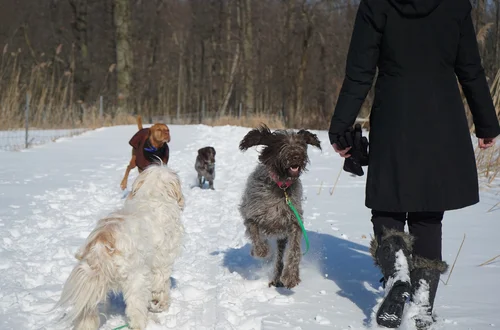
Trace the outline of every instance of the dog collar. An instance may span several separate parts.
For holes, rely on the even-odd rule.
[[[294,182],[295,180],[289,177],[285,180],[280,180],[278,176],[278,175],[273,172],[270,172],[270,175],[273,181],[277,184],[279,188],[285,190],[291,186]]]

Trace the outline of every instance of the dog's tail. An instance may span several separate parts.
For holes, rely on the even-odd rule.
[[[79,252],[75,257],[80,261],[73,269],[64,285],[60,299],[54,308],[62,307],[65,308],[72,306],[71,310],[66,313],[60,321],[77,323],[76,329],[84,329],[97,328],[99,324],[99,319],[97,311],[98,303],[105,300],[107,293],[110,288],[110,283],[113,278],[113,262],[111,256],[115,251],[113,246],[110,246],[110,240],[113,236],[112,231],[113,224],[104,225],[97,228],[91,233],[83,250]]]
[[[55,307],[65,307],[72,306],[72,309],[65,315],[61,321],[74,323],[77,319],[79,324],[76,329],[97,328],[99,324],[97,310],[97,306],[100,301],[103,301],[107,293],[107,286],[103,276],[91,269],[88,263],[84,262],[80,262],[72,271],[64,286],[60,299]]]
[[[141,115],[139,115],[137,116],[137,120],[138,130],[139,130],[143,129],[142,120],[142,119]]]

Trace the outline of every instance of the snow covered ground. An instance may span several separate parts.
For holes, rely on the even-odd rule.
[[[301,263],[301,285],[291,290],[267,287],[270,265],[253,259],[249,254],[250,249],[237,208],[246,178],[257,162],[257,150],[238,151],[238,143],[249,129],[229,126],[215,128],[199,126],[171,126],[171,167],[179,171],[187,203],[183,218],[187,233],[183,254],[176,264],[173,276],[172,305],[169,311],[152,317],[147,329],[218,329],[305,329],[370,329],[373,309],[383,295],[379,280],[381,276],[367,251],[372,231],[369,210],[364,207],[365,177],[352,177],[343,171],[332,195],[331,191],[343,162],[329,146],[327,132],[316,132],[322,141],[323,151],[309,149],[311,164],[302,179],[305,191],[305,223],[312,247]],[[122,204],[124,194],[118,186],[130,157],[129,139],[136,131],[136,126],[122,126],[91,131],[72,138],[66,138],[20,152],[1,152],[0,179],[0,328],[4,330],[55,329],[50,325],[57,315],[44,313],[58,300],[63,284],[75,263],[74,254],[98,219]],[[477,266],[500,253],[500,208],[487,212],[500,198],[500,181],[495,181],[491,186],[482,190],[480,204],[445,214],[443,256],[452,265],[465,233],[466,239],[448,285],[440,284],[435,308],[439,318],[439,329],[485,329],[500,328],[500,284],[500,260],[481,267]],[[194,165],[197,149],[212,144],[216,149],[217,174],[214,191],[192,187],[197,179]],[[110,305],[102,314],[101,329],[109,330],[125,324],[123,299],[111,296]],[[405,319],[402,329],[414,329]],[[129,180],[129,187],[136,175],[134,169]],[[448,273],[441,278],[448,280]]]

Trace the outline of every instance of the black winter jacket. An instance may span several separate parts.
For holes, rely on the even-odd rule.
[[[370,117],[370,157],[368,169],[366,191],[366,207],[382,211],[404,212],[427,211],[444,211],[468,206],[479,202],[478,179],[473,148],[457,79],[462,87],[473,116],[476,137],[491,138],[500,134],[500,128],[480,58],[476,37],[471,17],[471,6],[468,0],[362,0],[357,13],[346,65],[346,75],[331,122],[329,132],[332,143],[334,136],[353,125],[372,83],[378,67],[378,75],[375,87],[375,98]]]

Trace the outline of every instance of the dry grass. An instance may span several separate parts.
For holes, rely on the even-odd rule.
[[[25,113],[26,105],[29,104],[29,127],[38,129],[71,128],[92,128],[111,125],[128,124],[136,121],[133,117],[126,115],[111,116],[107,115],[103,118],[99,118],[99,108],[90,104],[81,102],[74,94],[74,74],[67,68],[66,63],[74,63],[72,59],[60,59],[61,47],[57,47],[52,55],[48,54],[44,56],[31,68],[25,68],[20,63],[21,51],[9,52],[7,44],[2,51],[0,62],[0,119],[0,130],[25,128]],[[106,109],[108,113],[113,113],[115,109]],[[98,99],[94,104],[99,104]]]
[[[498,177],[500,170],[500,144],[498,143],[493,147],[485,150],[481,150],[478,148],[476,148],[476,159],[478,170],[480,175],[485,177],[489,184]],[[492,84],[491,83],[490,92],[492,96],[498,119],[500,120],[500,69],[496,75]],[[474,125],[471,125],[471,133],[474,129]],[[469,118],[470,122],[472,122],[472,118]]]
[[[490,183],[498,177],[500,170],[500,144],[497,143],[495,146],[485,150],[482,150],[476,147],[476,161],[479,175],[483,177]]]
[[[2,56],[0,67],[0,112],[2,119],[0,123],[0,129],[9,128],[24,128],[25,113],[26,105],[29,98],[29,119],[30,124],[40,128],[58,127],[65,128],[63,124],[75,122],[73,107],[72,74],[64,72],[58,77],[56,73],[58,64],[57,60],[60,50],[56,49],[53,57],[33,66],[30,71],[22,68],[19,62],[20,52],[8,53],[5,46]]]
[[[500,121],[500,70],[498,70],[490,89],[490,92],[492,96],[494,104],[496,109],[497,117]]]
[[[246,127],[252,128],[256,127],[262,123],[273,129],[282,129],[286,127],[284,123],[278,116],[257,115],[253,116],[248,116],[250,117],[243,116],[239,118],[238,117],[226,116],[213,119],[207,119],[202,123],[211,126],[221,126],[228,125]]]
[[[258,126],[259,124],[264,123],[272,129],[278,129],[291,128],[298,129],[303,128],[317,130],[324,130],[328,129],[330,122],[330,118],[325,119],[322,115],[312,112],[304,111],[305,115],[298,118],[297,121],[293,127],[288,127],[280,115],[264,114],[260,114],[252,116],[243,116],[239,118],[234,116],[227,116],[210,119],[205,119],[202,123],[211,126],[218,126],[229,125],[253,128]]]

